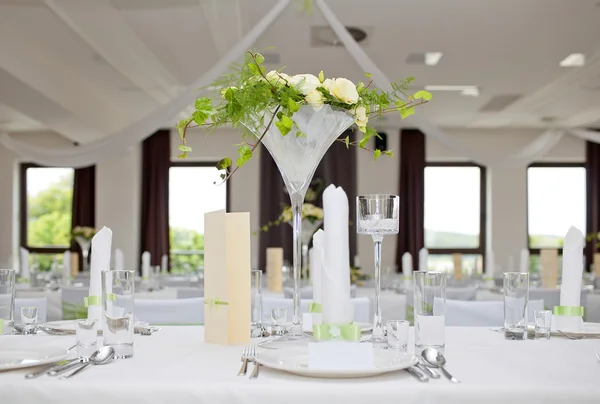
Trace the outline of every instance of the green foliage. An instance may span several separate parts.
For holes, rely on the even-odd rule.
[[[169,232],[171,250],[189,251],[193,250],[204,251],[204,235],[192,229],[176,227],[172,227]],[[203,255],[187,255],[171,254],[171,263],[172,273],[184,273],[187,265],[192,270],[196,270],[204,265],[204,259]]]

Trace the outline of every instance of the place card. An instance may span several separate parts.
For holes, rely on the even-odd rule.
[[[373,344],[369,343],[338,341],[328,341],[326,342],[317,342],[308,344],[308,368],[317,370],[338,370],[361,369],[370,369],[374,368],[374,363]]]
[[[250,338],[251,309],[250,282],[251,269],[250,228],[250,218],[249,213],[226,213],[225,210],[205,213],[204,238],[204,283],[205,287],[204,300],[204,342],[224,345],[229,344],[241,344],[248,343]]]
[[[452,257],[453,257],[454,277],[454,278],[458,280],[462,280],[463,279],[462,258],[462,254],[458,253],[454,253]]]
[[[542,287],[545,288],[555,289],[557,287],[558,277],[558,250],[554,249],[542,249],[540,252],[540,258],[542,283]]]
[[[271,247],[266,249],[266,261],[267,283],[267,289],[272,292],[283,292],[283,276],[282,272],[283,262],[283,255],[284,251],[283,248],[276,247],[278,248]]]

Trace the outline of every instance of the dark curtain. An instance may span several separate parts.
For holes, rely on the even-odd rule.
[[[414,268],[418,268],[419,251],[424,245],[424,174],[426,161],[425,142],[425,135],[418,130],[405,129],[401,131],[400,152],[400,190],[399,229],[396,262],[401,272],[402,256],[406,251],[412,255]]]
[[[356,163],[356,148],[351,146],[348,150],[343,142],[334,142],[321,161],[311,183],[311,187],[315,192],[312,199],[308,193],[304,203],[311,203],[322,208],[322,191],[331,184],[343,187],[349,199],[349,218],[351,225],[349,229],[350,243],[350,263],[356,254],[355,202],[357,186]],[[260,165],[260,224],[264,225],[278,218],[284,206],[290,206],[290,199],[276,164],[267,149],[263,146],[261,150]],[[259,252],[259,262],[260,268],[265,268],[266,264],[265,252],[267,247],[284,247],[284,258],[291,263],[293,258],[292,246],[293,242],[292,227],[288,224],[283,224],[264,232],[260,231]],[[347,131],[339,137],[343,139],[349,134],[353,140],[354,133]]]
[[[586,143],[586,180],[587,202],[587,233],[598,233],[600,230],[600,144],[588,141]],[[593,255],[596,250],[595,245],[595,241],[588,242],[585,250],[586,260],[586,269],[589,270],[590,266],[593,262]]]
[[[170,130],[159,130],[142,142],[142,183],[141,250],[151,252],[151,266],[160,265],[162,256],[169,253],[169,249],[168,196],[170,157]]]
[[[87,168],[74,169],[74,180],[72,204],[72,219],[71,228],[79,226],[95,227],[95,166],[85,167]],[[71,250],[79,252],[79,269],[81,270],[83,266],[83,259],[81,255],[81,251],[77,243],[73,241]]]

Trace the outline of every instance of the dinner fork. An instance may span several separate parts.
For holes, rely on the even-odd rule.
[[[561,334],[563,336],[571,340],[579,340],[584,339],[584,336],[573,336],[566,333],[562,331],[557,329],[557,332]]]
[[[241,357],[241,361],[243,362],[239,372],[238,371],[238,376],[242,376],[246,375],[247,372],[248,362],[250,359],[250,354],[252,347],[250,346],[245,346]]]
[[[254,366],[250,379],[255,379],[258,377],[259,373],[260,364],[256,361],[256,347],[252,346],[251,352],[250,359],[254,364]]]

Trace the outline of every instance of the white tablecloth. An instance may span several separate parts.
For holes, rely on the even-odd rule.
[[[0,402],[10,404],[36,404],[50,402],[69,404],[143,403],[212,404],[247,403],[276,404],[339,403],[350,404],[383,403],[393,400],[405,404],[443,403],[458,404],[502,404],[518,401],[534,404],[597,403],[600,397],[600,365],[593,352],[600,349],[600,340],[573,341],[559,338],[543,341],[505,341],[503,335],[484,328],[447,328],[447,346],[448,370],[463,382],[457,386],[443,379],[421,384],[404,371],[372,378],[340,380],[310,379],[262,368],[259,378],[254,380],[236,375],[240,365],[241,347],[203,344],[203,327],[166,327],[151,337],[135,335],[135,357],[86,370],[72,379],[59,380],[45,376],[34,380],[25,380],[23,375],[31,370],[22,370],[0,373]],[[25,341],[39,344],[69,347],[74,343],[74,337],[9,336],[0,338],[0,349]]]

